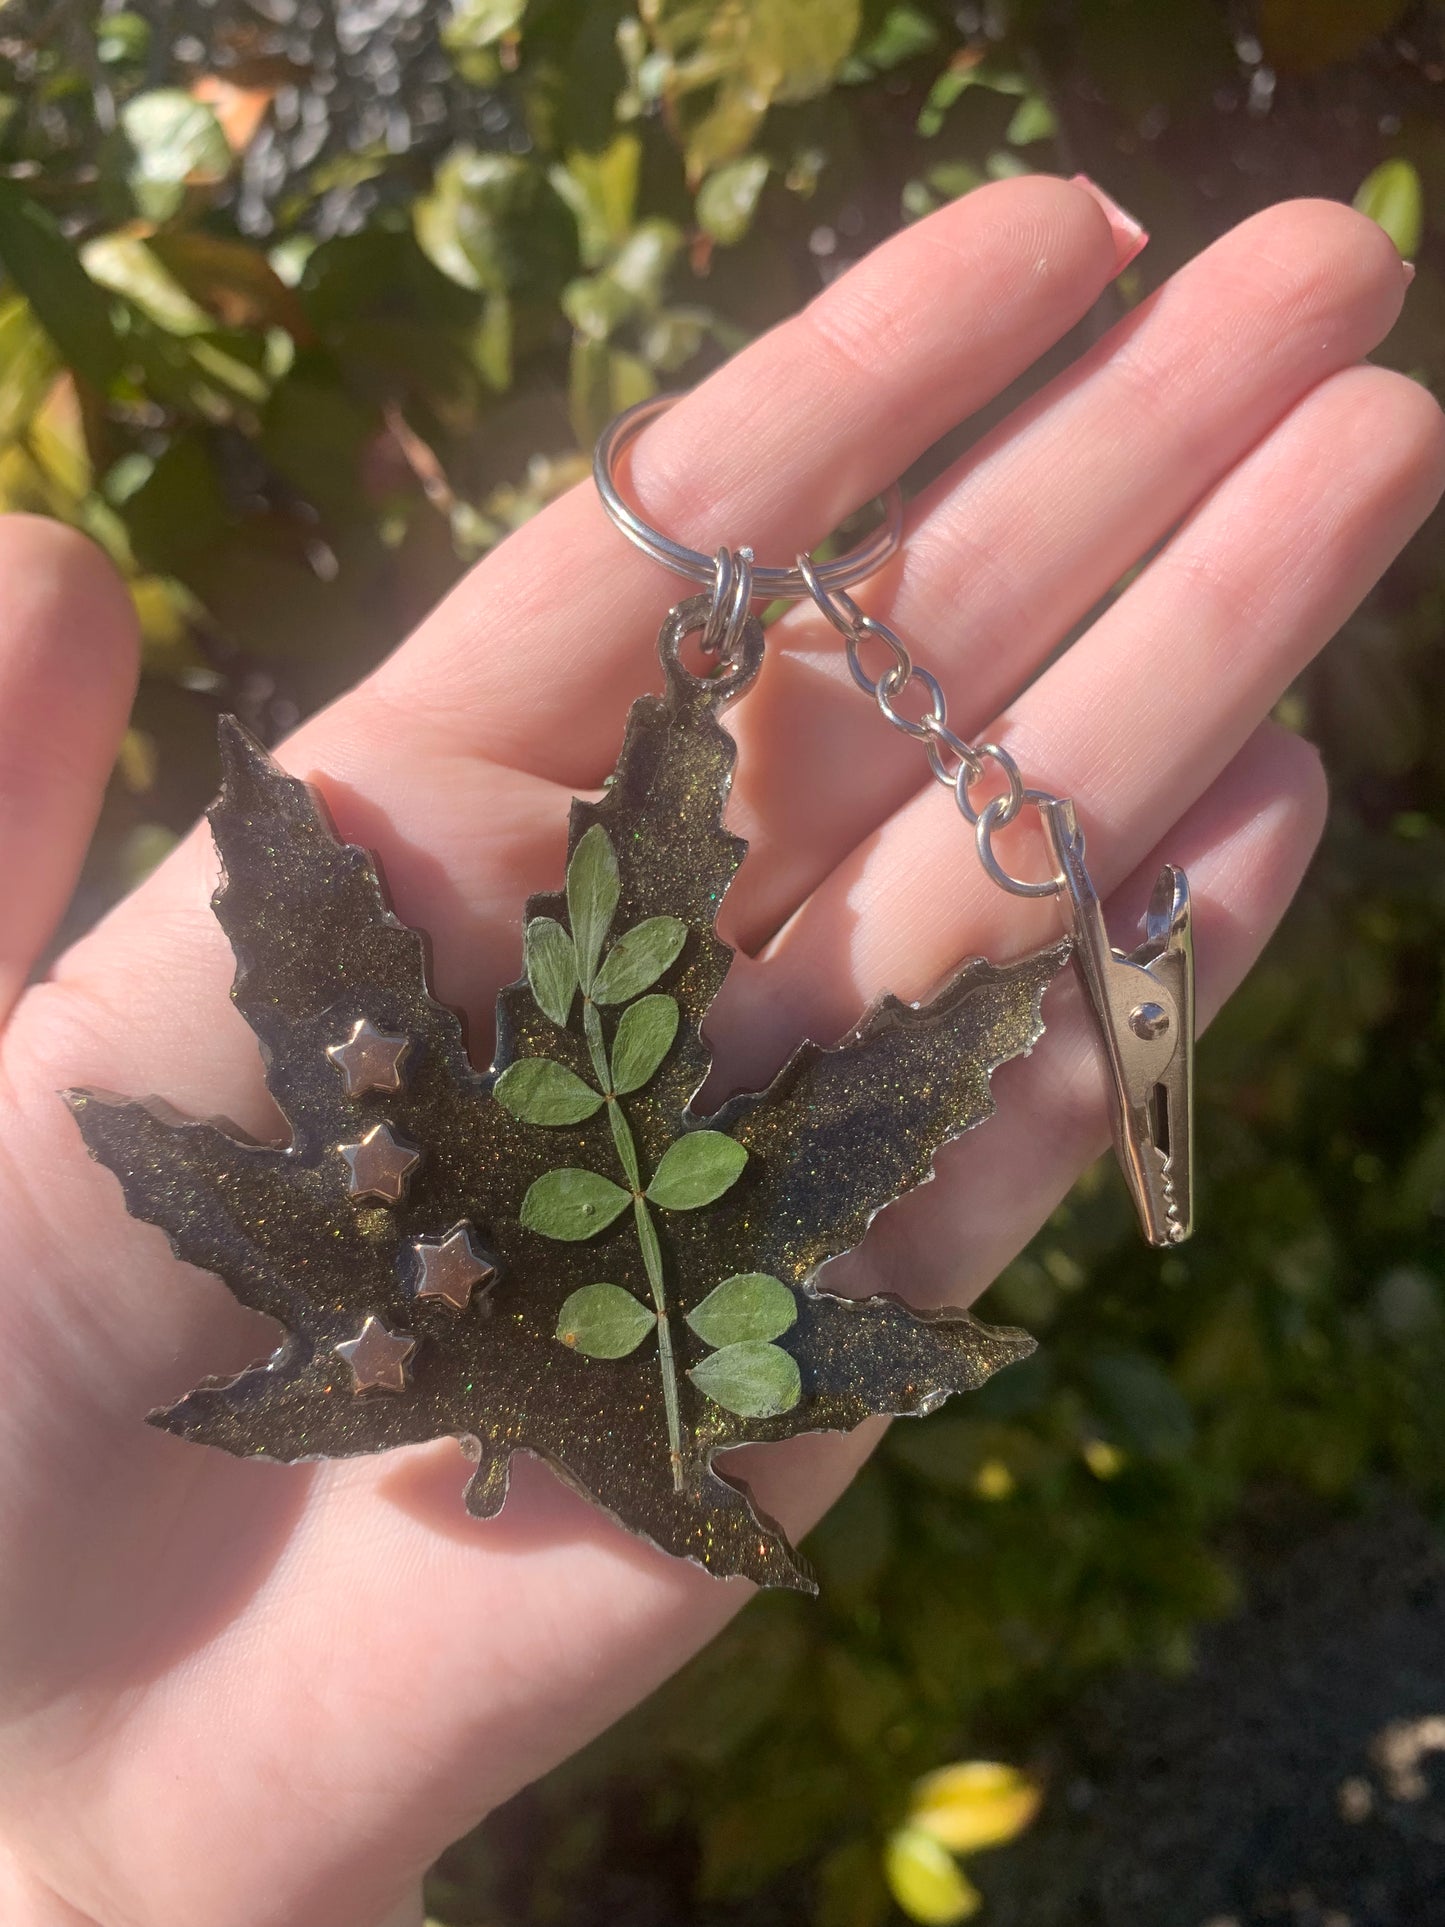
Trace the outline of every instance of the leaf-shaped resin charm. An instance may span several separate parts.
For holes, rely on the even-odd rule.
[[[421,938],[391,916],[370,857],[338,841],[317,798],[231,724],[222,727],[223,789],[210,817],[225,875],[214,906],[238,958],[233,997],[259,1039],[270,1087],[292,1133],[286,1145],[254,1144],[214,1124],[178,1122],[162,1107],[79,1092],[71,1099],[91,1153],[117,1174],[131,1213],[163,1228],[176,1252],[287,1329],[276,1355],[227,1382],[208,1382],[152,1421],[192,1440],[287,1461],[367,1452],[454,1435],[475,1463],[466,1503],[480,1517],[502,1505],[512,1453],[530,1451],[633,1531],[720,1574],[808,1589],[806,1565],[714,1458],[728,1446],[930,1410],[1033,1348],[1025,1334],[986,1327],[962,1311],[916,1314],[895,1298],[837,1299],[814,1282],[825,1260],[856,1245],[876,1211],[929,1177],[936,1148],[990,1115],[989,1074],[1041,1036],[1040,998],[1068,952],[1060,945],[1004,969],[973,960],[922,1007],[885,999],[838,1048],[802,1047],[766,1092],[736,1097],[705,1120],[689,1109],[709,1067],[701,1027],[731,960],[713,925],[745,846],[721,826],[736,752],[717,716],[757,675],[763,637],[750,621],[732,674],[699,679],[678,660],[680,640],[706,618],[705,597],[674,610],[661,636],[666,692],[634,704],[615,777],[599,804],[574,804],[566,888],[527,905],[526,975],[499,997],[495,1065],[481,1073],[468,1061],[458,1020],[428,993]]]

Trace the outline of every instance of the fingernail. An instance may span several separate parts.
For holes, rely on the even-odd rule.
[[[1412,283],[1416,275],[1416,267],[1414,263],[1408,260],[1402,260],[1401,264],[1406,288]]]
[[[1075,174],[1069,183],[1081,188],[1095,199],[1107,218],[1114,237],[1116,254],[1116,271],[1122,271],[1138,256],[1149,240],[1149,235],[1143,224],[1130,214],[1111,196],[1089,177],[1083,174]]]

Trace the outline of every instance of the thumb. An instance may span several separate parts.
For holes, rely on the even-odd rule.
[[[65,911],[89,842],[133,699],[138,667],[138,639],[133,607],[121,579],[99,549],[85,537],[56,522],[24,515],[0,517],[0,907],[0,1023],[6,1021],[37,959]]]

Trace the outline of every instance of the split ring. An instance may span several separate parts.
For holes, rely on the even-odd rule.
[[[680,398],[675,394],[665,394],[645,399],[618,415],[599,437],[594,453],[593,476],[602,503],[613,524],[648,556],[699,584],[712,588],[719,578],[716,557],[678,543],[650,526],[623,498],[616,482],[618,459],[648,424]],[[814,565],[813,574],[824,591],[842,590],[867,578],[897,551],[902,537],[902,496],[895,481],[882,493],[883,521],[848,553]],[[755,565],[752,572],[753,595],[766,601],[807,597],[812,591],[798,568]]]

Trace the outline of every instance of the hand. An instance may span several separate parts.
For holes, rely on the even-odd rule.
[[[226,998],[233,963],[208,908],[214,858],[201,830],[33,989],[21,988],[72,883],[130,698],[136,651],[123,590],[79,536],[19,518],[0,526],[0,980],[4,1006],[0,1203],[8,1275],[0,1308],[0,1903],[11,1927],[356,1927],[413,1919],[421,1869],[480,1814],[601,1730],[717,1629],[748,1594],[642,1546],[525,1462],[501,1518],[480,1526],[460,1509],[466,1468],[451,1441],[389,1458],[283,1469],[235,1461],[146,1428],[144,1412],[268,1349],[269,1330],[125,1215],[115,1180],[88,1162],[57,1089],[90,1084],[275,1131],[252,1039]],[[943,679],[959,729],[1002,736],[1032,781],[1079,800],[1116,930],[1130,927],[1162,857],[1186,866],[1195,890],[1202,1016],[1231,992],[1290,899],[1321,827],[1325,792],[1314,752],[1264,718],[1424,517],[1445,481],[1445,429],[1424,389],[1360,362],[1395,321],[1406,279],[1386,236],[1343,206],[1304,202],[1267,211],[1213,246],[912,503],[903,555],[862,593]],[[378,851],[399,915],[433,933],[437,995],[467,1010],[481,1051],[496,990],[518,972],[523,897],[561,879],[569,796],[605,779],[632,696],[656,682],[655,629],[685,587],[624,544],[584,485],[507,540],[379,671],[290,739],[281,760],[322,786],[343,835]],[[1090,308],[1134,243],[1086,188],[1028,178],[985,188],[900,234],[645,432],[631,486],[652,522],[697,547],[751,540],[764,560],[789,560],[1007,384]],[[760,685],[732,715],[742,752],[734,821],[753,846],[722,923],[742,952],[713,1025],[723,1086],[766,1076],[799,1035],[836,1036],[882,988],[923,996],[967,953],[1014,955],[1057,933],[1057,906],[1005,899],[981,875],[949,798],[850,685],[835,633],[801,606],[774,628]],[[932,1302],[974,1298],[1104,1142],[1102,1087],[1079,1009],[1067,1005],[1035,1057],[1009,1071],[998,1119],[940,1159],[940,1179],[883,1216],[853,1264]],[[797,1534],[830,1503],[870,1445],[873,1433],[768,1448],[747,1469],[763,1504]],[[1051,653],[1129,567],[1162,542],[1150,564],[1063,657]]]

